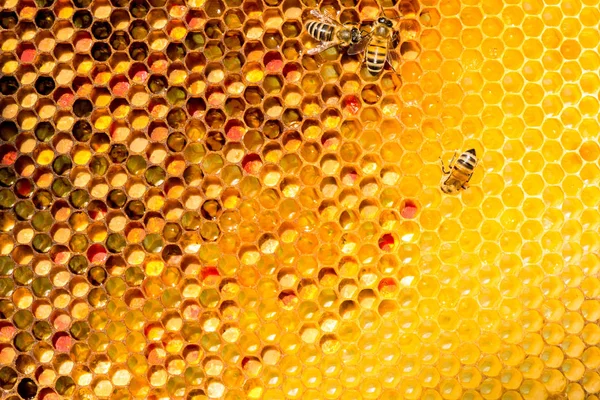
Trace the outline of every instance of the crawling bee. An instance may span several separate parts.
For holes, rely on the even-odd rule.
[[[313,48],[308,50],[307,54],[312,55],[316,54],[336,45],[347,47],[354,43],[358,43],[363,36],[361,30],[355,26],[342,25],[329,16],[321,13],[316,10],[311,10],[310,14],[318,20],[307,21],[306,29],[310,36],[322,43]]]
[[[454,155],[449,165],[450,170],[446,170],[443,160],[440,158],[442,165],[442,172],[447,176],[441,185],[441,190],[448,194],[457,194],[462,189],[468,189],[468,183],[472,176],[477,163],[476,153],[475,149],[469,149],[460,155],[455,164],[454,161],[456,157],[456,152]]]
[[[399,56],[393,49],[394,45],[397,41],[398,37],[397,31],[393,29],[393,23],[391,19],[381,16],[368,34],[362,35],[360,41],[351,45],[348,50],[348,55],[352,55],[361,53],[366,50],[366,60],[367,70],[373,75],[378,75],[383,69],[387,60],[394,71],[399,62]]]

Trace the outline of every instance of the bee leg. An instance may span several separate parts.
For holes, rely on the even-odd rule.
[[[449,168],[452,168],[452,166],[454,163],[457,153],[456,150],[455,152],[452,159],[451,160],[449,166]]]
[[[446,171],[444,162],[441,157],[439,158],[442,165],[442,170],[443,174],[447,175],[450,174],[450,171]]]

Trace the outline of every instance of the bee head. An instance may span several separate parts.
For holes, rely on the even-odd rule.
[[[359,29],[357,28],[352,28],[351,33],[351,41],[355,43],[359,42],[360,41],[362,37]]]

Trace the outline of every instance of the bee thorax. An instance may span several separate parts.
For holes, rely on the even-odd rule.
[[[389,32],[389,28],[385,26],[381,25],[380,25],[376,27],[374,31],[374,35],[383,37],[387,37]]]
[[[342,41],[350,41],[352,38],[352,33],[348,30],[342,29],[344,30],[340,30],[337,34],[338,39]]]

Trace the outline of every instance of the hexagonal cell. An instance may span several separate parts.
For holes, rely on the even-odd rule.
[[[151,28],[156,29],[162,29],[166,27],[168,22],[168,14],[163,10],[157,9],[152,11],[147,15],[147,20]]]
[[[244,24],[243,31],[247,39],[252,40],[258,40],[262,38],[264,33],[263,43],[268,46],[273,48],[274,42],[276,36],[282,37],[276,30],[272,30],[268,33],[266,33],[263,24],[259,20],[255,20],[251,19]]]
[[[227,28],[234,30],[242,28],[244,23],[245,19],[244,13],[240,10],[232,9],[226,12],[223,19],[225,24]]]
[[[51,29],[55,21],[56,17],[53,11],[49,9],[42,9],[37,12],[35,16],[34,21],[37,27],[41,29]]]
[[[144,0],[135,0],[131,2],[130,1],[129,10],[131,15],[135,18],[141,18],[141,19],[145,18],[148,14],[150,10],[150,7],[148,3]]]
[[[130,43],[130,38],[127,32],[123,31],[116,31],[110,36],[109,43],[113,49],[113,50],[118,51],[126,51]]]
[[[212,39],[220,39],[223,35],[225,31],[225,26],[223,21],[216,19],[208,20],[204,26],[204,32],[207,38]]]
[[[92,14],[87,10],[79,10],[74,13],[72,18],[73,24],[74,27],[78,29],[85,29],[91,26],[93,19]]]
[[[143,42],[133,42],[129,47],[128,53],[132,60],[137,61],[144,61],[148,56],[148,46]]]
[[[92,45],[91,54],[94,60],[98,61],[103,62],[108,60],[112,54],[112,50],[108,44],[108,43],[97,42]]]

